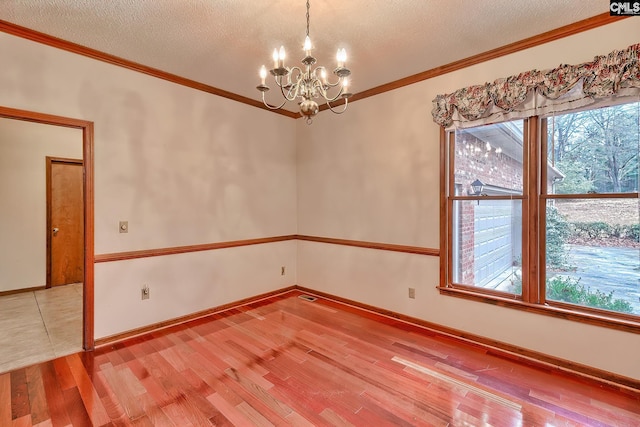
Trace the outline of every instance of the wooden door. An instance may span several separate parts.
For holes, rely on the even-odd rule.
[[[53,158],[47,157],[47,259],[47,287],[83,282],[84,278],[84,240],[83,199],[83,160]]]

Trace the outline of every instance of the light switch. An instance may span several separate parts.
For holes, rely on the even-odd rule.
[[[119,224],[119,232],[122,233],[128,233],[128,221],[120,221]]]

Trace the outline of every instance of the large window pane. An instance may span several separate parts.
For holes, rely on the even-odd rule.
[[[638,155],[640,139],[639,117],[640,103],[632,103],[556,116],[548,119],[547,149],[548,153],[547,182],[548,194],[622,193],[638,191]]]
[[[454,162],[454,178],[456,185],[457,195],[475,195],[472,185],[477,179],[483,184],[482,195],[499,195],[522,194],[523,186],[523,121],[519,121],[501,123],[456,131]]]
[[[453,212],[453,234],[452,257],[453,279],[455,283],[517,294],[521,294],[522,228],[522,200],[504,200],[484,199],[479,201],[471,200],[454,201]]]
[[[625,313],[640,314],[640,220],[638,199],[560,199],[548,201],[546,213],[546,291],[547,299],[566,302]]]

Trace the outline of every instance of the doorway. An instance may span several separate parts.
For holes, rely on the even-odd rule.
[[[46,157],[47,230],[47,275],[46,288],[82,282],[84,274],[83,189],[83,160]]]
[[[92,350],[95,344],[94,339],[94,177],[94,163],[93,122],[77,119],[0,106],[0,117],[10,119],[78,129],[82,130],[82,156],[83,160],[80,166],[82,173],[82,222],[83,239],[82,250],[83,254],[82,279],[82,313],[83,318],[82,345],[85,350]]]

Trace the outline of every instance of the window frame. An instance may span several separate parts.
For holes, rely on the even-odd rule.
[[[577,198],[583,199],[624,198],[638,198],[640,193],[624,193],[548,195],[546,185],[541,185],[547,177],[547,139],[548,117],[532,116],[523,119],[523,181],[522,208],[522,294],[518,295],[460,284],[453,283],[453,203],[458,200],[480,200],[481,196],[455,196],[455,131],[449,131],[440,126],[440,222],[440,282],[438,288],[441,295],[452,296],[564,319],[636,333],[640,333],[640,315],[621,313],[546,299],[546,213],[545,208],[548,199]]]

